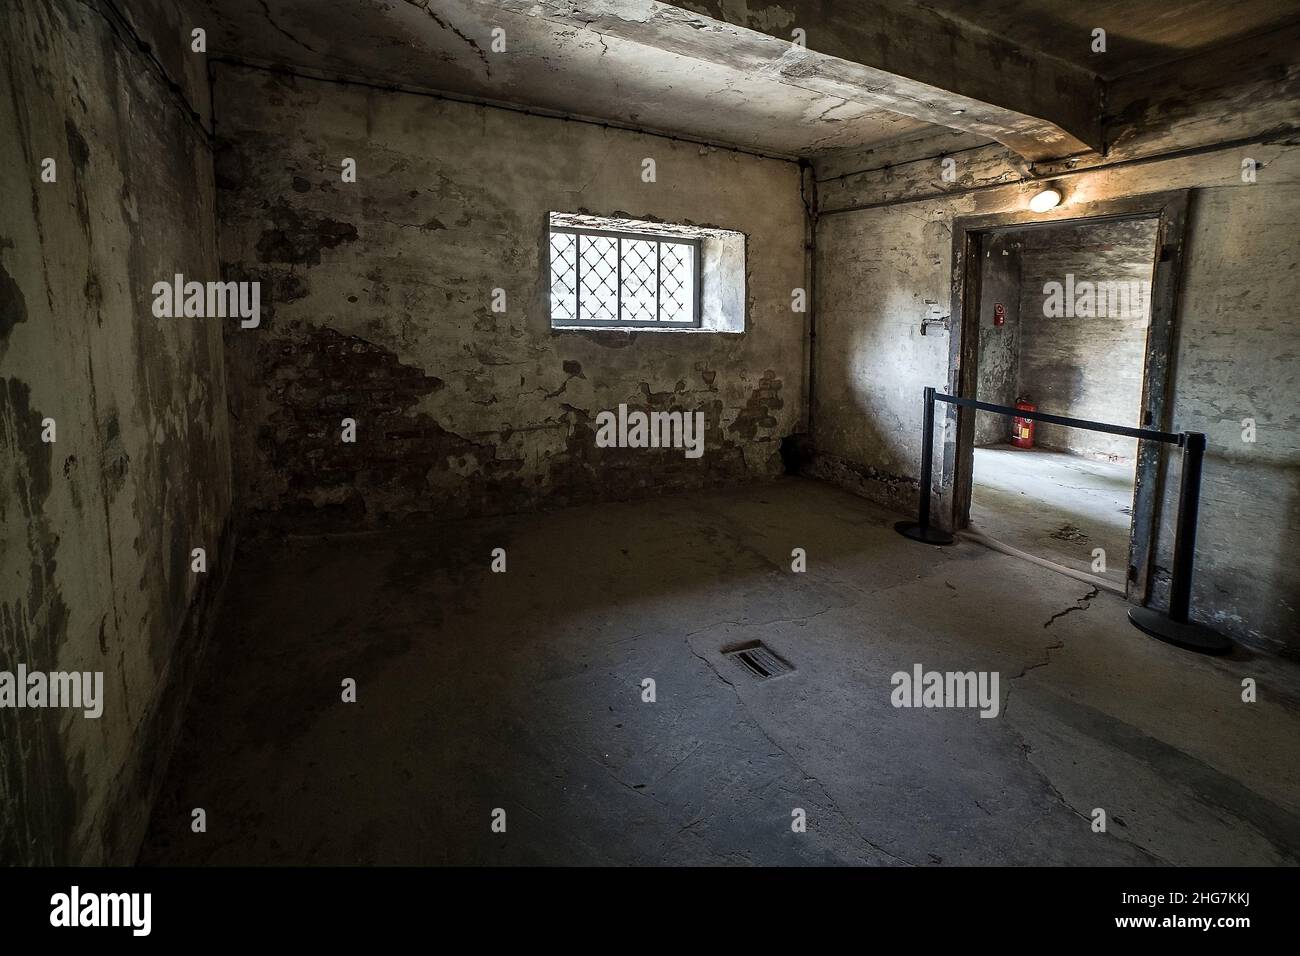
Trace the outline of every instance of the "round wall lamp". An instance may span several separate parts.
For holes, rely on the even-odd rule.
[[[1056,189],[1048,188],[1039,192],[1032,197],[1029,203],[1030,210],[1040,213],[1050,210],[1059,205],[1062,199],[1062,193]]]

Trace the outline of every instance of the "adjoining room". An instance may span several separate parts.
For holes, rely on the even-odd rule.
[[[1152,268],[1156,254],[1157,219],[1133,219],[1070,224],[992,234],[985,246],[980,302],[978,398],[991,403],[1132,428],[1141,427]],[[1024,418],[985,413],[976,419],[971,523],[978,532],[1021,551],[1097,576],[1122,589],[1126,583],[1138,440]]]

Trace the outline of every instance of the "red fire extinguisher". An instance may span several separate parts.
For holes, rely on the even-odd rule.
[[[1012,420],[1012,444],[1021,448],[1032,448],[1034,443],[1034,434],[1035,424],[1034,420],[1015,416]],[[1037,410],[1037,406],[1029,400],[1029,395],[1019,397],[1014,406],[1018,410],[1033,412]]]

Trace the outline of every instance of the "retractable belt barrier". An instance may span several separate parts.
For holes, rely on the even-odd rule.
[[[1012,417],[1017,417],[1182,447],[1182,468],[1174,547],[1174,556],[1167,614],[1149,607],[1134,607],[1129,610],[1129,621],[1148,635],[1184,648],[1210,654],[1222,654],[1231,650],[1232,642],[1219,633],[1190,620],[1190,602],[1203,460],[1207,444],[1205,434],[1197,432],[1174,433],[1102,423],[1036,411],[1032,411],[939,393],[932,387],[924,388],[923,428],[918,521],[895,524],[898,533],[914,540],[935,545],[954,544],[954,535],[930,524],[934,414],[936,401]]]

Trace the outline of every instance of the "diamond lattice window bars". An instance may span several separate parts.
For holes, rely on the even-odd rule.
[[[553,326],[665,328],[696,328],[700,327],[699,290],[700,241],[696,239],[551,225],[549,238],[550,256],[551,320]]]

